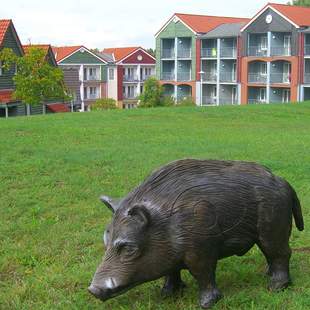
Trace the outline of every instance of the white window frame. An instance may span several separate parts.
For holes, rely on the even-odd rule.
[[[267,64],[266,62],[262,62],[261,65],[261,75],[266,76],[268,72],[266,71],[268,71]]]
[[[259,98],[260,102],[266,102],[266,98],[267,94],[266,92],[266,88],[260,88],[259,93]]]
[[[266,50],[268,49],[268,38],[266,36],[262,36],[260,42],[260,49],[265,51]]]
[[[109,68],[109,80],[115,80],[115,77],[114,68]]]

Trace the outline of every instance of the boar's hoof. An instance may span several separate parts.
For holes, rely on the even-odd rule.
[[[208,290],[204,292],[201,293],[200,302],[200,306],[204,309],[208,309],[215,305],[219,300],[223,297],[221,293],[217,288],[213,288],[212,290]]]
[[[279,272],[277,273],[272,275],[269,285],[269,287],[268,287],[270,291],[277,292],[281,291],[285,289],[290,285],[291,281],[289,277],[286,272]]]

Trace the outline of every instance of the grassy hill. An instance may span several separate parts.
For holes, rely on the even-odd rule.
[[[310,309],[310,300],[310,104],[207,108],[173,108],[50,115],[0,120],[0,309],[179,309],[198,309],[198,292],[196,283],[186,271],[183,275],[188,286],[182,298],[162,300],[160,296],[161,280],[138,287],[119,297],[104,304],[97,301],[89,295],[86,289],[103,254],[102,237],[104,228],[111,218],[110,212],[103,207],[98,200],[99,194],[121,197],[142,181],[152,170],[172,160],[188,157],[256,161],[270,167],[276,173],[286,178],[295,188],[301,200],[306,224],[306,231],[302,233],[293,228],[291,270],[294,285],[285,292],[274,294],[267,291],[267,279],[264,275],[265,261],[258,249],[254,248],[244,257],[232,257],[220,262],[218,268],[218,285],[226,297],[213,309]]]

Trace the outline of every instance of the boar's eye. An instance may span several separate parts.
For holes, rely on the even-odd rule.
[[[136,258],[140,255],[139,248],[133,244],[125,243],[124,244],[123,243],[119,249],[119,252],[122,260],[130,260]]]

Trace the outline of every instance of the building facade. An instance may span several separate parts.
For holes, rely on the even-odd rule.
[[[177,14],[168,21],[156,35],[156,59],[157,77],[163,85],[166,95],[173,96],[178,102],[191,96],[197,105],[206,106],[211,105],[292,102],[310,100],[310,8],[278,4],[268,4],[251,19]]]
[[[144,82],[150,77],[155,76],[156,59],[141,47],[125,47],[123,48],[108,48],[103,50],[103,53],[112,57],[114,63],[110,63],[108,69],[108,89],[107,96],[116,100],[120,108],[132,108],[137,106],[139,95],[144,91]]]

